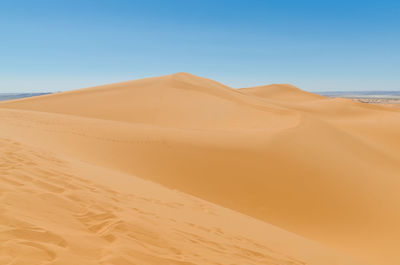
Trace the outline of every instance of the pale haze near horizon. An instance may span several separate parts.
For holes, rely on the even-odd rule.
[[[270,1],[203,1],[199,3],[183,1],[142,1],[69,1],[65,3],[50,1],[7,1],[0,2],[0,32],[2,39],[0,46],[0,93],[50,92],[63,91],[110,83],[181,72],[187,72],[212,79],[236,88],[278,83],[289,83],[309,91],[341,91],[374,90],[379,91],[400,90],[400,81],[398,77],[400,56],[400,5],[392,1],[343,1],[329,2],[309,1],[286,1],[278,3]]]

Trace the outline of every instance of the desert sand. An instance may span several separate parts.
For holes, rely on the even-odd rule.
[[[400,265],[398,250],[400,237],[400,112],[398,108],[356,102],[348,99],[331,99],[303,91],[291,85],[272,85],[236,90],[212,80],[184,73],[125,82],[0,103],[0,201],[0,264],[278,264],[321,264],[328,265],[359,264]]]

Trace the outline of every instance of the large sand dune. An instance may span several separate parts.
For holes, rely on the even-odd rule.
[[[348,256],[363,260],[362,264],[399,265],[398,246],[400,242],[400,143],[400,112],[393,108],[365,104],[343,99],[330,99],[308,93],[289,85],[276,85],[236,90],[211,80],[183,73],[173,75],[132,81],[31,98],[0,103],[0,137],[22,144],[17,153],[5,151],[4,180],[21,183],[12,193],[16,200],[4,210],[25,212],[19,201],[32,201],[34,208],[20,216],[22,220],[42,220],[64,216],[77,220],[81,217],[89,224],[73,227],[61,220],[39,226],[44,241],[56,234],[75,247],[53,252],[53,256],[75,259],[81,263],[84,257],[95,264],[101,260],[105,264],[165,263],[167,257],[172,264],[230,264],[357,264],[319,245],[289,234],[267,224],[272,224],[327,246]],[[60,192],[50,192],[69,207],[77,207],[76,212],[58,211],[57,199],[37,201],[28,199],[40,192],[37,182],[59,186],[49,180],[62,182],[78,178],[86,179],[93,186],[100,185],[127,199],[114,198],[105,191],[94,187],[99,193],[95,196],[89,192],[73,192],[63,186]],[[262,240],[258,244],[297,261],[290,261],[260,249],[236,255],[238,244],[232,235],[215,238],[213,226],[229,229],[233,233],[245,233],[247,240]],[[39,159],[32,167],[45,171],[53,167],[58,168],[46,180],[28,165],[15,172],[11,160],[23,161],[25,155],[32,155],[39,150],[46,150],[59,160]],[[91,225],[106,233],[96,233],[96,237],[85,236],[87,244],[74,238],[66,238],[69,230],[81,235],[91,232]],[[29,232],[6,232],[0,242],[25,240],[35,243],[33,239],[23,239]],[[131,218],[141,218],[140,210],[153,215],[145,217],[155,225],[136,228]],[[123,230],[117,225],[108,226],[116,217],[101,219],[97,214],[109,213],[112,208],[123,225]],[[181,237],[187,233],[202,240],[184,237],[189,242],[207,241],[214,246],[201,243],[183,247]],[[211,213],[192,206],[194,200],[211,208],[220,218],[215,220]],[[191,211],[182,206],[171,212],[166,206],[170,200],[186,205]],[[196,222],[195,226],[205,226],[207,232],[192,231],[184,222]],[[147,204],[133,196],[146,196],[160,204]],[[70,192],[80,196],[76,201],[66,202],[64,196]],[[23,223],[2,218],[8,224],[15,224],[15,229],[24,229]],[[19,171],[23,177],[28,175],[31,182],[16,180]],[[63,160],[73,159],[62,170],[57,167]],[[100,211],[89,208],[95,204],[108,208]],[[168,238],[167,242],[159,243],[152,237]],[[16,148],[14,143],[4,142],[5,148]],[[136,177],[162,184],[166,188],[141,180]],[[78,245],[105,250],[100,253]],[[129,212],[132,204],[140,213]],[[140,233],[141,229],[152,234],[148,237]],[[35,251],[31,259],[41,259]],[[246,214],[242,215],[222,207]]]

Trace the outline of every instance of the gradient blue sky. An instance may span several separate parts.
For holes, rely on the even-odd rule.
[[[236,1],[180,0],[162,1],[152,0],[132,1],[112,0],[81,1],[35,0],[0,0],[0,92],[26,92],[59,91],[184,71],[211,78],[234,87],[242,87],[276,83],[290,83],[311,91],[370,90],[400,90],[400,1],[284,1],[262,1],[248,0]]]

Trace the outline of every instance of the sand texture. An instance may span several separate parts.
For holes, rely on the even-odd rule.
[[[391,107],[324,97],[303,91],[291,85],[273,85],[236,90],[214,81],[184,73],[132,81],[0,103],[0,264],[194,264],[349,265],[357,264],[400,265],[398,250],[400,240],[400,109]]]

